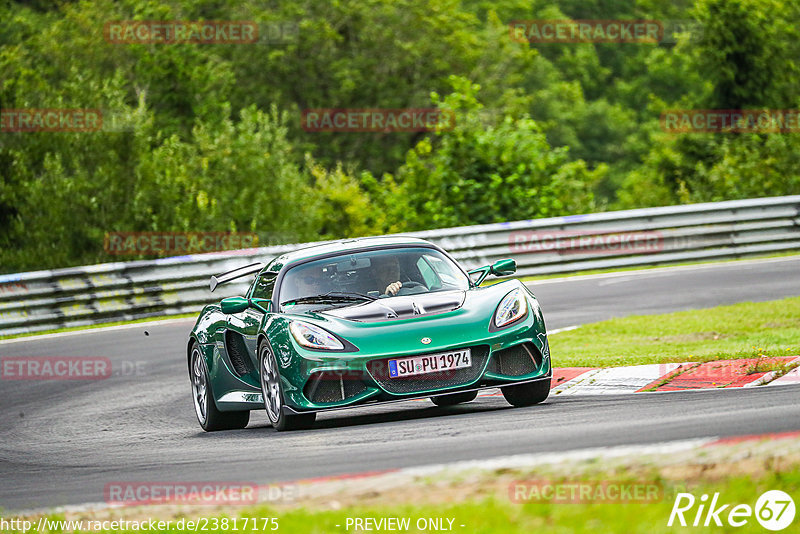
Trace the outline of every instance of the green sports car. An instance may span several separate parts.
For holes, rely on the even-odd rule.
[[[386,237],[339,241],[306,248],[279,256],[267,265],[256,263],[211,278],[211,291],[220,284],[247,276],[256,275],[245,296],[227,298],[203,308],[188,341],[187,358],[196,415],[204,431],[245,428],[252,410],[263,408],[277,431],[312,427],[317,412],[427,397],[441,407],[475,400],[479,389],[500,387],[506,400],[514,406],[529,406],[547,399],[552,375],[545,324],[536,298],[521,282],[513,279],[481,287],[486,275],[511,275],[517,267],[511,258],[467,272],[441,248],[420,238]]]

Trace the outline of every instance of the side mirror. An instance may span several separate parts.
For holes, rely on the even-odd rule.
[[[492,275],[499,276],[505,276],[513,274],[516,272],[516,264],[515,260],[511,259],[503,259],[497,261],[491,266],[490,271]]]
[[[248,308],[250,304],[247,298],[239,296],[235,296],[222,299],[220,303],[221,311],[226,314],[234,314],[242,312]]]
[[[512,274],[516,272],[516,262],[512,259],[504,259],[496,261],[494,264],[467,271],[471,278],[473,274],[478,276],[473,280],[474,286],[479,286],[488,275],[492,274],[496,276],[504,276]]]

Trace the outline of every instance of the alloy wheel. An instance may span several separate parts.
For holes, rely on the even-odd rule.
[[[192,352],[192,385],[194,404],[198,419],[202,423],[206,422],[208,410],[208,394],[207,379],[200,349],[196,347]]]
[[[260,357],[261,363],[261,379],[262,393],[266,410],[269,418],[273,424],[277,422],[280,416],[282,401],[279,381],[280,379],[273,356],[266,345],[262,345]]]

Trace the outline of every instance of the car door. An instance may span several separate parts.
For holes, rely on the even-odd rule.
[[[257,277],[247,293],[252,304],[244,311],[227,315],[227,326],[225,334],[225,348],[234,371],[237,375],[242,376],[250,374],[257,368],[256,356],[257,352],[258,334],[265,315],[265,310],[269,309],[269,300],[272,296],[276,275],[272,273],[264,273]]]

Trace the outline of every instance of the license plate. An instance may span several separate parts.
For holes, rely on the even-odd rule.
[[[389,360],[389,378],[397,378],[463,368],[467,368],[471,366],[471,356],[470,349],[463,349],[455,351]]]

